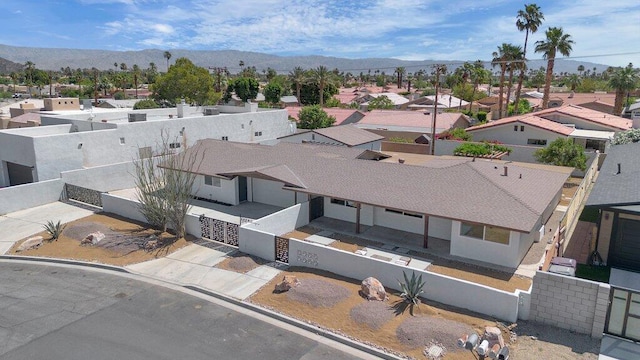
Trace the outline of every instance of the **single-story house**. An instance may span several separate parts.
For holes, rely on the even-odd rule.
[[[450,241],[450,254],[487,263],[514,268],[518,266],[534,241],[539,241],[544,231],[544,226],[560,199],[563,186],[572,169],[556,167],[533,167],[519,164],[466,158],[436,158],[419,165],[375,161],[384,157],[380,152],[346,147],[281,142],[275,145],[244,144],[215,140],[201,140],[179,156],[195,156],[202,160],[192,167],[186,164],[180,170],[198,174],[192,192],[196,197],[233,205],[246,201],[257,202],[288,208],[300,203],[309,202],[310,221],[322,216],[353,223],[356,233],[360,233],[361,225],[385,227],[422,235],[412,246],[428,246],[429,236]]]
[[[597,261],[605,263],[612,267],[610,278],[611,292],[608,313],[605,325],[605,335],[631,340],[628,345],[635,348],[635,354],[640,353],[640,312],[639,308],[640,300],[640,184],[638,180],[640,173],[640,143],[611,146],[594,186],[585,205],[599,209],[598,230],[596,244],[596,253],[592,258]]]
[[[443,109],[454,108],[464,110],[468,109],[469,102],[448,94],[438,94],[437,104],[438,108]],[[408,102],[400,106],[400,109],[405,110],[426,110],[433,109],[436,102],[435,94],[428,96],[424,96]]]
[[[333,125],[336,126],[350,124],[357,122],[365,116],[363,112],[353,109],[331,108],[322,108],[329,116],[333,116],[336,120]],[[299,117],[298,114],[302,107],[292,106],[287,106],[286,109],[290,117],[298,121]]]
[[[365,113],[364,117],[354,124],[361,128],[371,130],[380,130],[375,132],[380,134],[379,131],[400,132],[412,133],[410,137],[414,139],[422,134],[431,134],[433,122],[433,113],[425,114],[423,112],[411,111],[389,110],[373,110]],[[435,120],[435,130],[436,134],[455,128],[466,128],[470,126],[470,121],[468,117],[461,113],[446,113],[437,113]]]
[[[381,149],[381,142],[384,137],[363,129],[361,129],[353,125],[343,125],[311,130],[307,130],[301,129],[294,134],[286,135],[278,139],[285,142],[300,143],[310,143],[352,147],[380,151]]]
[[[368,93],[364,95],[356,100],[364,110],[368,106],[368,102],[378,97],[382,96],[386,96],[393,103],[395,108],[399,109],[410,100],[403,96],[393,92],[384,92],[382,93]]]

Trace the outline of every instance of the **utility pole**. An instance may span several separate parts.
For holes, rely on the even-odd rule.
[[[435,134],[436,124],[437,110],[439,87],[439,82],[440,72],[445,73],[447,70],[446,65],[442,64],[435,64],[433,66],[435,70],[435,94],[434,107],[432,119],[431,130],[430,154],[435,156]]]

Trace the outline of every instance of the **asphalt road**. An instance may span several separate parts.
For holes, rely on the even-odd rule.
[[[190,359],[301,359],[308,360],[331,359],[358,359],[360,358],[309,338],[228,308],[188,294],[134,279],[101,272],[88,271],[76,268],[0,262],[0,359],[97,360],[125,359],[129,360]]]

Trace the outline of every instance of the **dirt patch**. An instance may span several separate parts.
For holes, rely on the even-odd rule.
[[[303,240],[310,236],[315,234],[321,231],[320,229],[307,225],[305,225],[295,230],[285,234],[281,235],[281,237],[288,238],[294,238],[299,240]]]
[[[162,233],[148,227],[148,225],[107,213],[99,213],[68,223],[57,241],[45,241],[42,246],[36,249],[16,253],[16,249],[24,240],[17,242],[8,253],[16,255],[34,256],[69,259],[123,266],[146,261],[162,257],[188,244],[196,238],[190,237],[176,240],[175,236],[167,232]],[[96,245],[80,245],[80,241],[90,233],[100,230],[106,237]],[[144,250],[144,244],[150,240],[157,240],[161,247],[150,251]],[[50,237],[43,231],[40,235],[46,239]]]
[[[569,205],[570,202],[579,188],[579,186],[584,178],[569,177],[563,186],[561,199],[559,205],[565,206]]]
[[[418,347],[424,347],[434,342],[440,344],[445,348],[447,353],[451,353],[460,350],[455,343],[463,334],[470,334],[474,329],[463,323],[446,319],[429,316],[417,316],[410,317],[405,320],[397,327],[396,334],[399,341],[404,344],[413,348]]]
[[[365,301],[360,304],[352,308],[350,312],[350,316],[352,320],[358,323],[364,324],[375,330],[379,329],[383,325],[395,316],[393,307],[389,305],[388,301]]]
[[[335,233],[330,236],[330,238],[337,240],[329,245],[331,247],[346,251],[353,252],[362,249],[366,247],[380,247],[385,244],[382,243],[365,239],[347,235],[339,233]]]
[[[253,256],[243,253],[235,253],[228,256],[231,256],[215,266],[219,268],[240,273],[246,273],[264,264],[268,263],[266,260]]]
[[[299,285],[291,289],[287,293],[287,297],[294,301],[309,305],[313,307],[332,307],[349,297],[349,290],[338,284],[326,281],[322,279],[310,278],[301,280]]]

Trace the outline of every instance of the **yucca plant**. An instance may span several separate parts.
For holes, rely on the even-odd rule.
[[[400,284],[402,292],[400,295],[407,303],[415,305],[419,305],[420,301],[419,295],[423,293],[423,288],[425,284],[422,280],[422,274],[418,278],[413,271],[410,280],[407,276],[406,272],[403,272],[404,282],[399,281],[399,286]]]
[[[63,225],[59,219],[57,223],[55,223],[51,220],[47,222],[47,223],[44,227],[45,231],[51,236],[50,241],[57,240],[60,236],[61,235],[63,230],[64,230],[65,225]]]

